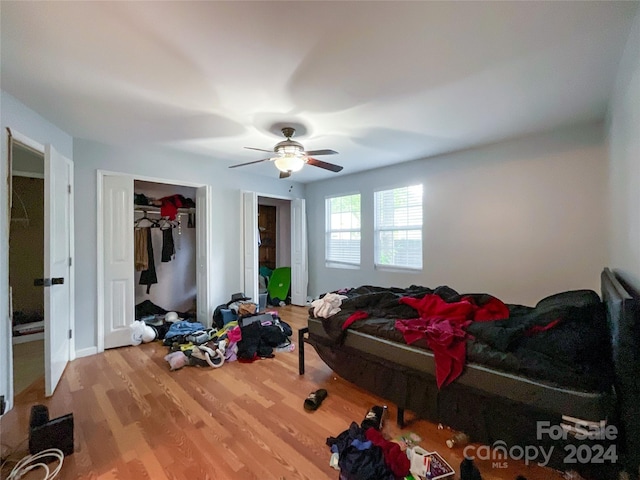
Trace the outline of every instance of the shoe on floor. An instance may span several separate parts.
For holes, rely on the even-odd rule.
[[[311,392],[304,402],[304,406],[305,410],[311,411],[315,411],[319,408],[321,404],[328,394],[327,390],[323,389],[320,389],[312,393]]]

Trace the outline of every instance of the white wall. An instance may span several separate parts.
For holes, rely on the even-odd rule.
[[[640,10],[636,15],[634,22],[619,69],[613,96],[609,108],[607,125],[609,145],[610,241],[609,257],[611,266],[636,288],[640,291]]]
[[[0,313],[0,395],[4,395],[11,406],[12,387],[9,381],[12,364],[10,345],[11,339],[11,326],[9,318],[8,291],[8,188],[6,181],[7,175],[7,153],[6,128],[9,127],[13,132],[17,132],[43,145],[50,143],[62,154],[73,160],[73,138],[10,95],[0,90],[0,123],[2,130],[1,138],[0,189]]]
[[[94,347],[96,343],[96,316],[97,312],[96,295],[97,269],[96,244],[96,213],[97,207],[96,186],[98,169],[158,179],[167,179],[176,183],[211,184],[213,192],[213,239],[211,264],[213,283],[211,291],[213,305],[225,303],[232,293],[241,291],[241,190],[250,190],[285,198],[304,198],[304,187],[291,181],[283,182],[262,176],[252,175],[249,170],[229,169],[210,157],[187,154],[167,149],[139,148],[129,148],[106,145],[91,141],[77,139],[74,143],[75,175],[76,260],[78,267],[76,275],[76,346],[78,350]]]
[[[491,293],[510,303],[534,304],[546,295],[569,289],[591,288],[599,292],[599,275],[607,259],[606,204],[606,150],[602,124],[592,124],[422,160],[307,185],[310,291],[312,295],[343,287],[355,287],[363,284],[406,287],[412,284],[431,286],[448,285],[462,293],[481,292]],[[423,271],[419,273],[396,273],[375,270],[373,266],[373,191],[421,183],[424,187]],[[326,268],[324,258],[325,197],[361,192],[362,220],[361,268],[357,270]]]

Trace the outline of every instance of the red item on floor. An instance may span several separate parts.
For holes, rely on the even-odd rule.
[[[366,438],[374,444],[382,449],[385,464],[397,479],[403,479],[410,474],[410,462],[405,452],[403,452],[399,444],[385,439],[380,431],[374,428],[370,428],[365,431]]]

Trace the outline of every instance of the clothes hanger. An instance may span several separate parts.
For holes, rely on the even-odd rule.
[[[143,216],[135,221],[134,223],[134,227],[137,227],[142,228],[144,227],[140,227],[140,223],[145,220],[151,223],[150,224],[148,228],[160,227],[159,220],[150,218],[147,215],[147,211],[144,211]]]
[[[176,228],[179,224],[179,220],[170,220],[164,217],[159,220],[159,226],[161,230],[165,230],[173,228]]]

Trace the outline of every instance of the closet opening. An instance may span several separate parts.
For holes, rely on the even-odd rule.
[[[164,310],[178,312],[181,317],[197,318],[196,241],[196,188],[192,187],[134,180],[134,227],[135,251],[133,268],[135,268],[135,315],[137,320],[154,314],[161,315]]]
[[[98,171],[98,237],[97,248],[98,264],[97,299],[98,307],[97,330],[97,352],[133,344],[131,326],[138,320],[163,322],[165,313],[174,312],[187,315],[205,325],[210,325],[213,312],[210,295],[210,262],[212,245],[211,218],[211,185],[177,183],[168,179],[134,177],[127,174]]]
[[[281,302],[290,303],[291,266],[291,200],[262,196],[257,196],[258,220],[258,285],[261,305],[271,304],[276,306]],[[274,275],[280,284],[284,280],[283,286],[278,289],[275,284],[269,284]]]
[[[44,340],[45,330],[44,291],[42,286],[35,286],[36,280],[44,278],[44,154],[12,138],[10,143],[11,153],[11,202],[9,236],[9,279],[11,302],[14,396],[45,376],[45,351]]]

